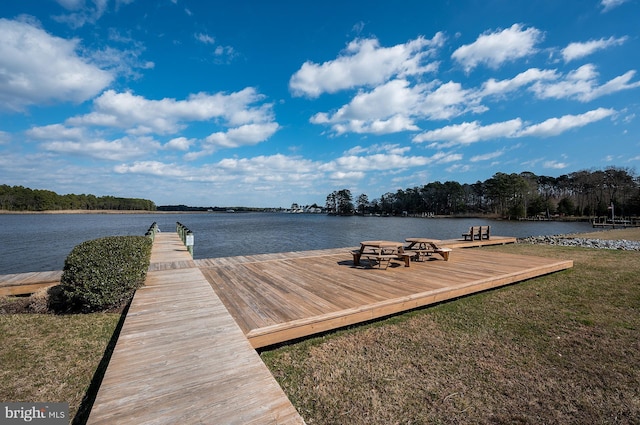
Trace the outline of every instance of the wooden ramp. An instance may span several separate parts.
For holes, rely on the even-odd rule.
[[[145,286],[137,290],[127,315],[89,418],[88,424],[303,424],[304,422],[204,277],[175,233],[158,233],[154,242],[150,267]]]
[[[443,261],[438,255],[425,262],[412,262],[408,268],[398,263],[386,270],[354,267],[349,248],[199,260],[196,263],[242,329],[253,346],[258,348],[361,322],[528,279],[573,267],[572,261],[500,253],[484,249],[453,249],[449,261]]]

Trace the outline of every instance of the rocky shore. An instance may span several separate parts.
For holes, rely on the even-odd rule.
[[[551,236],[534,236],[523,238],[518,238],[517,243],[539,244],[565,246],[573,246],[600,249],[610,249],[634,251],[640,251],[640,241],[620,240],[612,240],[596,239],[577,237],[573,237],[570,235],[553,235]]]

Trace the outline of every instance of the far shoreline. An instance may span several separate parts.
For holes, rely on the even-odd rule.
[[[42,215],[63,214],[192,214],[211,213],[206,211],[162,211],[140,210],[54,210],[32,211],[22,211],[0,210],[0,214],[4,215],[17,214],[23,215],[34,214]]]

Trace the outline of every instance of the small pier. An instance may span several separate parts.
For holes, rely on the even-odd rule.
[[[155,237],[149,271],[144,287],[137,290],[131,304],[89,418],[88,424],[235,424],[304,424],[302,419],[195,264],[185,246],[176,233],[158,233]]]

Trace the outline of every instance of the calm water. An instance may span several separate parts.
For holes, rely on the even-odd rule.
[[[245,213],[223,214],[68,214],[52,215],[34,214],[0,215],[0,274],[19,273],[33,271],[62,270],[65,258],[74,246],[87,240],[114,235],[143,235],[155,220],[162,231],[175,231],[175,222],[179,221],[192,230],[195,236],[194,255],[196,259],[268,253],[357,246],[361,240],[375,239],[402,240],[407,237],[420,236],[447,239],[457,238],[472,225],[492,225],[492,234],[520,237],[571,233],[589,231],[592,227],[587,223],[495,221],[476,219],[434,219],[387,217],[338,217],[322,215],[271,213]]]

